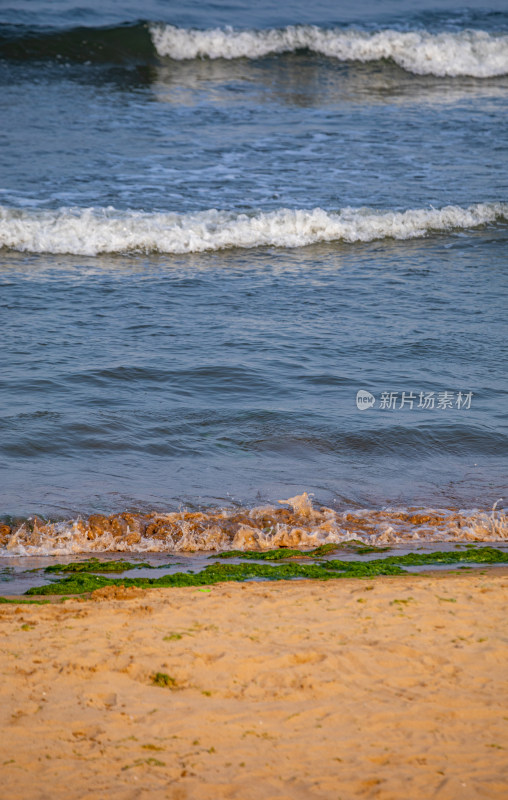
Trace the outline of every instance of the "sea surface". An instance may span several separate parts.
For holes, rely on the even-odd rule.
[[[508,6],[496,0],[316,2],[114,2],[110,0],[5,0],[0,6],[0,526],[0,554],[6,558],[110,551],[154,552],[303,545],[354,538],[379,542],[507,540],[508,362]]]

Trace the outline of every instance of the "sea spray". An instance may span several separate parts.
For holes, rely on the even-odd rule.
[[[37,519],[0,527],[0,556],[66,555],[105,552],[178,552],[246,550],[267,551],[278,548],[315,548],[323,545],[355,541],[377,546],[390,544],[452,541],[457,542],[487,542],[508,540],[508,516],[503,509],[494,508],[490,511],[432,509],[336,510],[326,507],[314,508],[307,493],[280,502],[282,507],[268,506],[230,510],[220,509],[200,512],[182,511],[163,513],[124,513],[107,516],[95,514],[87,518],[61,522],[47,522]]]
[[[318,54],[344,61],[368,62],[390,59],[407,71],[415,74],[445,77],[467,76],[485,78],[508,74],[508,35],[493,36],[484,31],[472,31],[432,33],[420,30],[408,32],[390,29],[371,32],[353,29],[327,29],[309,25],[288,26],[280,29],[254,30],[236,30],[232,28],[200,30],[157,24],[149,27],[157,54],[177,60],[201,58],[219,59],[255,58],[305,49]]]

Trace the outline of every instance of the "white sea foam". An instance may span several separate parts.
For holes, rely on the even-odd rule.
[[[49,523],[33,520],[0,532],[0,557],[59,555],[105,552],[207,552],[221,550],[252,550],[265,551],[281,547],[298,548],[312,548],[327,544],[340,544],[358,540],[369,545],[415,544],[445,542],[508,542],[508,516],[506,510],[494,507],[491,511],[418,509],[353,510],[338,512],[326,507],[314,508],[307,492],[279,503],[290,506],[291,510],[269,506],[230,511],[190,512],[182,511],[163,514],[123,514],[106,517],[99,515],[67,522]]]
[[[508,221],[508,202],[474,204],[468,207],[448,206],[441,209],[412,209],[402,212],[346,208],[334,213],[317,208],[310,210],[281,209],[270,212],[260,212],[250,215],[214,210],[190,214],[120,211],[111,208],[63,208],[56,210],[17,209],[0,206],[0,247],[26,252],[89,255],[128,252],[154,252],[178,254],[220,250],[228,248],[253,248],[263,246],[295,248],[321,242],[341,241],[348,242],[367,242],[390,237],[403,240],[422,237],[430,233],[473,228],[498,221]]]
[[[468,76],[484,78],[508,74],[508,35],[492,35],[484,31],[470,30],[432,34],[425,31],[404,32],[390,29],[373,32],[351,29],[326,29],[315,26],[290,26],[280,29],[238,31],[231,28],[201,30],[177,28],[171,25],[154,24],[149,27],[155,48],[160,56],[180,60],[200,58],[218,59],[253,58],[305,49],[343,61],[356,61],[365,62],[390,59],[406,70],[416,74],[442,76]]]

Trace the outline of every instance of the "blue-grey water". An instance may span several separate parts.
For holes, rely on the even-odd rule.
[[[398,507],[488,509],[506,494],[507,443],[508,69],[508,13],[505,2],[421,2],[416,10],[397,0],[335,3],[162,2],[132,3],[24,0],[0,7],[0,422],[1,516],[20,519],[36,514],[53,520],[129,510],[254,506],[310,491],[315,501],[338,509]],[[360,389],[373,395],[370,408],[356,407]]]

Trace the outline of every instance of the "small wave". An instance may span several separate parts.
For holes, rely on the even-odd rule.
[[[125,513],[108,516],[96,515],[67,522],[47,523],[39,519],[33,519],[14,526],[0,525],[0,556],[56,556],[102,552],[184,552],[230,550],[266,550],[284,547],[297,548],[311,548],[328,543],[340,543],[355,540],[372,545],[451,541],[455,542],[508,541],[508,517],[504,510],[480,511],[460,511],[425,509],[351,510],[339,512],[326,507],[314,508],[307,492],[279,502],[286,507],[265,506],[250,509],[142,514]]]
[[[327,29],[314,26],[290,26],[280,29],[240,31],[233,28],[201,30],[179,28],[171,25],[154,24],[149,27],[158,55],[178,60],[202,58],[219,59],[254,58],[306,49],[319,54],[344,61],[368,62],[389,59],[410,73],[443,77],[467,76],[485,78],[508,74],[508,35],[491,35],[485,31],[471,30],[433,34],[425,31],[404,32],[390,29],[373,32],[350,29]]]
[[[441,209],[411,209],[404,212],[346,208],[336,212],[327,211],[317,208],[310,210],[293,210],[284,208],[270,212],[258,212],[251,215],[214,210],[188,214],[129,211],[119,211],[112,208],[63,208],[56,210],[17,209],[0,206],[0,247],[24,252],[87,255],[133,252],[178,254],[222,250],[228,248],[253,248],[265,246],[296,248],[322,242],[342,241],[350,243],[392,238],[401,240],[419,238],[431,233],[473,228],[498,221],[508,221],[508,202],[474,204],[468,207],[448,206]]]

